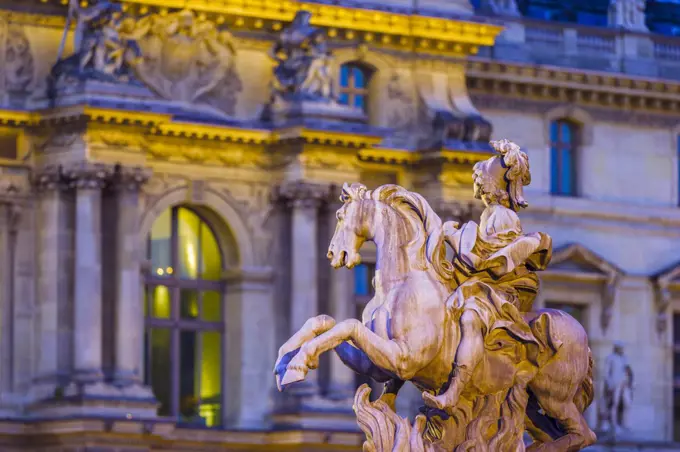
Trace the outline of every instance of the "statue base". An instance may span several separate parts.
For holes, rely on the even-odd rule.
[[[286,98],[276,97],[265,109],[262,116],[263,120],[273,123],[277,127],[302,124],[309,120],[337,123],[353,123],[364,124],[368,121],[365,113],[360,109],[340,104],[333,100],[323,99],[314,99],[300,98],[291,96],[290,98]]]
[[[87,105],[93,107],[126,109],[164,114],[186,116],[208,121],[233,121],[232,117],[209,105],[205,104],[175,101],[162,99],[147,87],[133,80],[119,81],[111,77],[95,76],[89,72],[82,74],[62,74],[51,80],[46,91],[29,100],[27,107],[31,109],[39,109]]]

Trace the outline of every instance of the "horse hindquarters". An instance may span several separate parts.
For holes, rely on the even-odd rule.
[[[588,346],[586,333],[577,321],[563,312],[551,310],[546,310],[549,326],[546,331],[552,343],[562,343],[555,355],[540,368],[536,376],[529,384],[530,401],[527,410],[527,429],[534,440],[528,451],[572,452],[580,450],[594,443],[597,437],[588,426],[582,413],[592,401],[593,395],[592,370],[592,356]],[[538,413],[538,408],[542,409],[543,413]]]

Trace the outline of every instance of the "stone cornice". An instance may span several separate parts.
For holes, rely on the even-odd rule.
[[[181,9],[189,7],[198,13],[220,24],[226,23],[232,31],[253,30],[277,32],[283,28],[286,22],[290,22],[298,10],[312,11],[312,24],[327,29],[328,36],[335,41],[364,42],[384,47],[405,49],[425,53],[462,56],[477,53],[479,47],[493,45],[496,37],[502,30],[501,26],[495,24],[454,19],[422,16],[311,2],[284,2],[273,0],[198,0],[120,0],[128,12],[141,15],[157,12],[164,14],[170,9]],[[64,16],[17,13],[11,13],[11,20],[36,25],[63,27],[65,23]],[[63,8],[65,14],[66,6],[64,0],[40,0],[42,4],[47,3]]]
[[[613,117],[606,119],[623,120],[629,119],[632,114],[645,114],[648,121],[661,121],[665,118],[667,123],[677,123],[677,112],[680,108],[680,83],[671,81],[655,80],[618,74],[544,66],[499,62],[482,59],[475,59],[467,63],[468,87],[478,107],[502,108],[518,106],[518,101],[524,107],[534,105],[536,109],[548,109],[551,105],[568,103],[594,109]]]
[[[271,134],[270,131],[263,129],[252,129],[199,124],[182,122],[170,122],[157,125],[151,131],[153,135],[175,137],[234,142],[252,144],[263,144],[269,142]]]
[[[280,129],[272,132],[270,142],[275,143],[279,142],[300,141],[311,144],[318,144],[347,147],[360,148],[377,145],[382,141],[382,137],[374,135],[341,131],[323,130],[318,130],[302,127],[292,127],[290,128]]]
[[[501,31],[503,27],[494,24],[405,14],[310,2],[282,2],[275,0],[192,0],[190,4],[183,0],[123,0],[126,8],[140,14],[147,14],[154,10],[163,12],[169,9],[180,9],[190,6],[194,10],[220,23],[228,23],[232,30],[247,29],[279,31],[284,26],[284,22],[290,22],[298,10],[306,10],[312,12],[312,24],[328,29],[328,36],[335,40],[361,41],[391,47],[399,47],[413,49],[423,52],[464,55],[477,53],[478,47],[493,45],[496,37]]]
[[[432,153],[426,152],[397,149],[377,148],[368,148],[359,150],[359,157],[360,161],[371,163],[379,163],[399,165],[414,165],[432,159]],[[477,152],[462,150],[447,149],[436,153],[437,159],[445,163],[461,164],[471,164],[488,159],[492,155],[489,153]]]

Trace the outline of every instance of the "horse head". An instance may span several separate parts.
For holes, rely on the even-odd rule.
[[[327,256],[331,261],[331,265],[336,268],[344,266],[351,268],[361,262],[360,249],[365,241],[374,241],[378,249],[378,257],[384,255],[396,260],[401,256],[408,261],[408,267],[424,270],[431,266],[437,274],[443,275],[443,268],[446,264],[444,234],[442,221],[423,197],[400,186],[390,184],[381,186],[374,190],[368,190],[364,185],[356,183],[351,185],[344,184],[340,198],[343,204],[337,212],[337,225],[329,247]]]

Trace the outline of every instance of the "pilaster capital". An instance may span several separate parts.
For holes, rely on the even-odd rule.
[[[141,167],[130,167],[119,165],[114,168],[114,173],[111,182],[111,187],[115,190],[135,192],[140,191],[141,187],[148,182],[152,175],[152,171],[149,169]]]
[[[223,278],[227,285],[237,286],[243,291],[258,291],[270,289],[273,281],[274,273],[272,267],[232,267],[224,270],[223,274]]]
[[[278,202],[282,202],[295,208],[317,208],[323,203],[328,201],[330,189],[329,185],[314,183],[303,181],[290,181],[282,184],[277,187],[274,194],[274,200]]]
[[[112,179],[114,172],[113,168],[107,165],[103,164],[84,162],[80,162],[69,167],[64,170],[65,175],[71,188],[83,190],[95,190],[104,188]]]
[[[31,182],[36,191],[40,193],[64,190],[68,188],[68,181],[61,165],[50,165],[39,169],[33,174]]]

